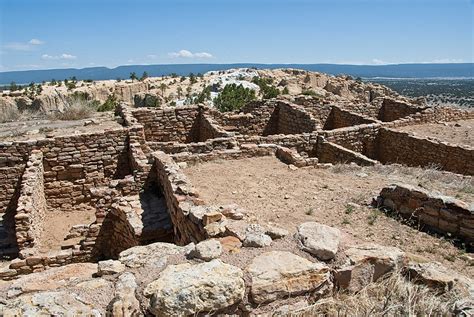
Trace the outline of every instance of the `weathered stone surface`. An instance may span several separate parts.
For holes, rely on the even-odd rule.
[[[125,265],[121,262],[117,260],[105,260],[107,261],[102,261],[98,262],[98,267],[97,276],[110,275],[111,275],[123,272],[125,269]]]
[[[416,283],[420,283],[437,290],[444,292],[452,290],[455,287],[466,292],[471,294],[474,300],[474,281],[448,269],[439,263],[435,262],[416,263],[410,262],[404,269],[404,273],[408,278]]]
[[[347,263],[341,268],[336,270],[334,277],[338,287],[347,289],[351,291],[355,292],[372,282],[376,281],[382,276],[397,269],[401,269],[407,262],[407,258],[404,252],[397,248],[377,245],[375,244],[368,244],[349,248],[346,252],[348,258]]]
[[[120,275],[115,285],[115,297],[108,306],[108,310],[112,316],[117,317],[126,317],[137,316],[141,315],[140,306],[139,302],[135,295],[136,290],[137,286],[136,282],[135,277],[131,272],[127,272],[121,275]]]
[[[218,240],[214,239],[210,239],[210,240],[203,241],[197,244],[194,249],[188,254],[192,258],[197,258],[206,261],[210,261],[210,260],[218,258],[222,253],[222,246],[220,242]]]
[[[172,255],[176,254],[185,253],[186,249],[183,247],[168,243],[163,243],[159,242],[148,245],[130,248],[120,253],[119,260],[121,262],[128,267],[134,268],[148,265],[153,266],[162,266],[166,265],[166,259],[168,255]]]
[[[271,237],[273,239],[279,239],[284,237],[288,235],[289,233],[287,230],[276,226],[268,226],[265,233]]]
[[[246,229],[245,234],[245,238],[243,242],[243,246],[248,247],[261,247],[270,246],[272,242],[272,240],[270,236],[266,234],[265,235],[265,230],[260,225],[254,224],[250,224]]]
[[[340,232],[338,229],[314,222],[309,222],[301,224],[298,228],[297,237],[301,243],[300,245],[303,250],[308,252],[315,256],[321,260],[329,260],[335,257],[338,250],[340,239]]]
[[[247,270],[252,278],[250,294],[252,301],[258,304],[274,301],[280,298],[318,291],[321,295],[327,293],[332,286],[329,269],[326,265],[319,263],[315,263],[289,252],[283,251],[272,251],[260,255],[253,259]]]
[[[40,292],[32,294],[27,294],[19,297],[4,304],[0,303],[0,315],[5,316],[88,316],[100,316],[100,307],[94,307],[93,305],[85,303],[76,294],[65,291],[48,291],[46,292]]]
[[[195,265],[187,264],[172,265],[168,267],[159,275],[157,280],[147,285],[144,291],[144,295],[150,298],[149,311],[156,315],[161,316],[193,315],[202,312],[208,312],[223,309],[239,302],[243,299],[245,288],[243,277],[243,272],[238,268],[224,263],[217,259],[209,262]]]

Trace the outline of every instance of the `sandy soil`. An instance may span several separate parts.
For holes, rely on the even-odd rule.
[[[51,209],[47,211],[43,230],[38,248],[41,253],[46,253],[52,250],[61,250],[61,246],[64,246],[76,244],[82,239],[81,237],[72,239],[64,240],[71,228],[75,225],[84,224],[88,225],[95,221],[95,208],[85,205],[80,205],[71,210],[61,210]]]
[[[292,233],[296,232],[297,225],[309,221],[315,221],[337,227],[344,233],[344,244],[348,245],[362,242],[373,242],[384,245],[395,246],[407,251],[441,262],[445,265],[470,276],[474,276],[474,267],[468,265],[461,255],[463,251],[457,248],[449,241],[426,234],[399,222],[368,206],[372,198],[378,194],[383,187],[394,182],[409,183],[457,197],[469,202],[474,202],[473,186],[474,182],[473,178],[444,173],[437,171],[403,167],[397,165],[370,167],[365,168],[352,165],[341,165],[328,169],[307,168],[292,170],[275,158],[270,157],[229,161],[216,161],[188,167],[184,170],[204,200],[211,204],[225,204],[236,203],[245,208],[253,221],[264,225],[272,223],[287,229]],[[349,203],[358,204],[348,208]]]
[[[416,125],[404,127],[399,128],[398,130],[412,133],[419,136],[432,137],[440,140],[454,144],[459,144],[468,145],[474,148],[474,118],[469,120],[464,120],[455,122],[445,123],[430,124]]]
[[[112,112],[108,112],[104,113],[94,113],[93,117],[85,119],[69,121],[65,121],[37,120],[33,120],[0,124],[0,141],[17,141],[37,139],[43,139],[47,137],[66,136],[77,134],[98,132],[121,127],[121,125],[116,121]]]

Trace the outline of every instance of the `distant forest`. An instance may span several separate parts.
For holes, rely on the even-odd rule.
[[[346,74],[354,77],[373,78],[379,77],[388,78],[474,78],[474,63],[452,64],[411,64],[389,65],[350,65],[328,64],[257,64],[243,63],[241,64],[184,64],[162,65],[134,65],[120,66],[112,69],[105,67],[98,67],[78,69],[61,69],[39,70],[0,72],[0,85],[6,85],[12,82],[19,84],[39,83],[43,81],[49,81],[53,78],[59,80],[74,77],[80,80],[88,80],[125,79],[133,72],[139,74],[146,72],[153,77],[173,74],[184,75],[191,73],[203,73],[215,70],[223,70],[233,68],[257,68],[261,69],[288,68],[295,68],[326,73],[335,75]]]

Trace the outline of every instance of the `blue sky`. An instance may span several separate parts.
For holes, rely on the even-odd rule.
[[[34,69],[103,66],[113,67],[130,64],[217,63],[251,62],[264,63],[327,63],[372,64],[435,62],[473,62],[474,47],[473,30],[474,0],[226,0],[79,0],[0,0],[0,71]]]

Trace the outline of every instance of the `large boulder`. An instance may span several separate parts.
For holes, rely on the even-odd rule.
[[[242,270],[234,266],[226,264],[217,259],[202,264],[192,265],[188,263],[168,266],[158,277],[158,279],[147,285],[144,291],[144,295],[150,298],[149,311],[157,316],[171,316],[192,315],[203,312],[208,312],[220,310],[233,305],[239,302],[243,299],[245,291],[245,286]]]
[[[390,247],[373,244],[367,244],[353,247],[346,250],[347,262],[341,268],[337,269],[334,276],[337,286],[354,292],[358,291],[367,285],[378,280],[381,277],[388,273],[402,268],[407,262],[407,257],[405,253],[399,249],[394,247]]]
[[[321,263],[314,263],[306,259],[289,252],[283,251],[273,251],[264,253],[256,257],[247,268],[252,280],[251,285],[250,295],[253,302],[258,304],[275,301],[280,298],[308,293],[312,293],[318,291],[321,295],[327,293],[332,288],[331,275],[328,267]]]
[[[299,239],[301,248],[306,251],[315,256],[319,259],[324,261],[333,259],[338,251],[340,240],[340,232],[338,229],[314,222],[308,222],[300,225],[298,228],[296,236]]]

